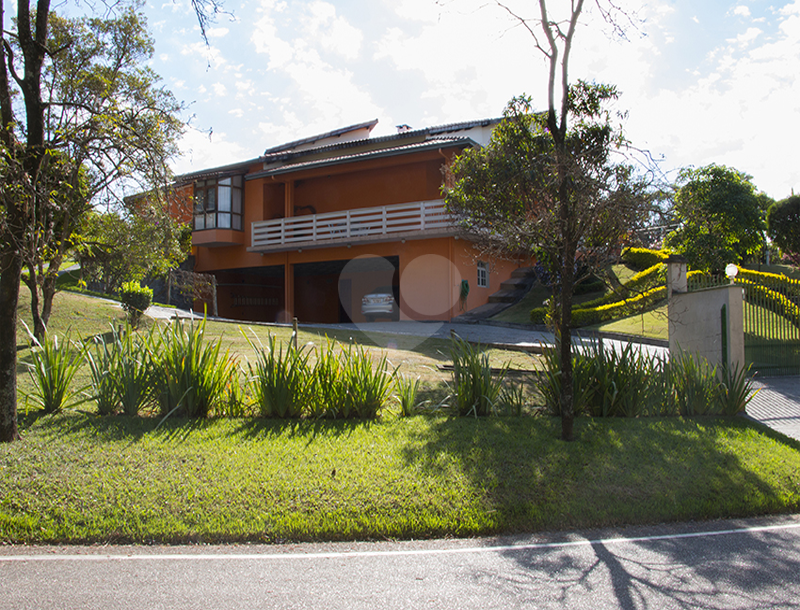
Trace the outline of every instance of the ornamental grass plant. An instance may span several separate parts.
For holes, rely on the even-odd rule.
[[[344,398],[336,417],[349,418],[374,419],[389,400],[394,388],[394,382],[396,370],[391,371],[385,352],[374,362],[370,355],[362,345],[350,345],[341,353],[342,363],[342,379]]]
[[[646,352],[640,347],[629,344],[621,349],[603,349],[602,345],[595,344],[582,350],[576,349],[573,355],[573,377],[576,414],[594,417],[690,416],[705,415],[735,415],[743,411],[753,396],[752,381],[746,371],[738,368],[728,369],[711,365],[703,358],[683,351],[669,360]],[[540,379],[540,390],[544,398],[546,412],[560,416],[560,392],[561,376],[556,349],[545,349],[545,370]]]
[[[153,367],[155,391],[162,417],[181,416],[192,418],[206,418],[222,405],[229,379],[238,373],[236,361],[227,350],[222,353],[220,341],[204,343],[205,318],[198,324],[190,323],[187,329],[181,321],[177,320],[159,332],[149,335],[149,350]]]
[[[247,363],[255,405],[259,414],[263,417],[288,418],[301,418],[309,412],[309,406],[314,396],[313,379],[309,365],[309,354],[305,347],[295,348],[291,340],[285,349],[275,336],[269,335],[266,347],[250,343],[256,351],[255,363]]]
[[[83,362],[84,347],[71,342],[67,333],[60,343],[58,337],[55,333],[46,332],[43,341],[39,341],[29,332],[33,346],[31,350],[31,363],[26,363],[33,382],[33,390],[26,394],[26,401],[31,401],[46,414],[53,414],[85,402],[88,398],[85,393],[86,387],[74,387],[73,381]]]
[[[451,396],[455,408],[460,415],[486,416],[496,412],[503,387],[503,383],[507,370],[507,364],[495,374],[490,366],[488,353],[478,345],[474,345],[459,337],[455,336],[451,340],[450,354],[453,364],[453,370]]]

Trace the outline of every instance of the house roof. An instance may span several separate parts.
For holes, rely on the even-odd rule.
[[[413,153],[426,150],[446,148],[476,146],[476,142],[469,138],[437,137],[421,141],[402,144],[370,150],[355,151],[350,154],[342,154],[293,163],[285,163],[246,176],[246,180],[261,178],[267,176],[273,176],[307,169],[331,166],[358,161]]]
[[[280,174],[307,168],[339,164],[359,160],[411,153],[426,149],[459,146],[476,146],[477,142],[465,134],[459,137],[453,134],[498,123],[502,119],[490,118],[405,131],[395,134],[373,138],[361,137],[332,143],[330,139],[357,135],[359,131],[369,134],[378,123],[377,119],[340,128],[335,130],[268,148],[261,157],[180,175],[175,182],[183,184],[197,180],[239,173],[258,163],[263,163],[263,171],[247,175],[247,179]]]
[[[298,148],[308,144],[312,144],[317,141],[340,137],[349,133],[365,129],[370,133],[377,124],[379,119],[373,119],[372,121],[356,124],[313,136],[290,142],[266,149],[264,153],[264,157],[277,153]]]

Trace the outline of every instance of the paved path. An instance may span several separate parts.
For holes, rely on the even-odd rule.
[[[758,392],[753,398],[747,408],[747,415],[756,420],[785,435],[800,441],[800,376],[787,376],[784,377],[763,378],[754,382],[754,386],[758,388]]]

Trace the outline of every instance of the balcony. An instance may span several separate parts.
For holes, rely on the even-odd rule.
[[[316,248],[339,245],[350,245],[435,237],[456,234],[456,228],[451,216],[446,212],[443,200],[427,201],[357,209],[255,222],[251,226],[252,237],[250,251],[259,252],[279,251],[298,248]]]

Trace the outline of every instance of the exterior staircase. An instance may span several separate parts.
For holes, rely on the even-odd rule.
[[[463,323],[477,323],[482,320],[493,316],[519,301],[529,290],[536,280],[535,272],[532,267],[514,269],[509,279],[501,283],[500,289],[489,297],[488,303],[473,309],[452,319],[452,322]]]

